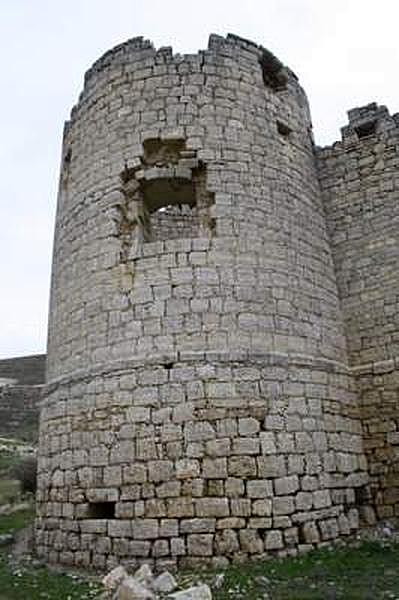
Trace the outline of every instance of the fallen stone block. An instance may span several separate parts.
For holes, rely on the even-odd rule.
[[[167,597],[171,600],[212,600],[212,594],[210,589],[208,585],[204,584],[199,586],[192,587],[182,591],[176,592]]]
[[[121,584],[118,589],[115,600],[155,600],[156,597],[154,595],[145,585],[141,583],[134,578],[129,576],[123,580]]]
[[[125,578],[128,577],[128,573],[123,566],[118,566],[113,569],[102,579],[102,583],[106,589],[111,590],[116,590]]]
[[[152,584],[154,577],[154,576],[150,567],[148,564],[144,564],[135,572],[134,577],[134,579],[148,587]]]
[[[167,571],[165,571],[156,578],[153,582],[152,586],[155,591],[161,593],[169,593],[176,589],[177,583],[174,577]]]

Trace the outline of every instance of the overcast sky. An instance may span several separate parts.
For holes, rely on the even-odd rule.
[[[347,109],[373,101],[387,105],[391,112],[399,112],[399,45],[398,40],[399,2],[394,0],[221,0],[67,0],[0,0],[0,224],[0,358],[45,351],[51,253],[62,128],[80,91],[85,71],[105,50],[138,34],[152,39],[156,46],[172,45],[175,52],[195,52],[206,47],[209,33],[235,33],[266,46],[296,72],[309,97],[317,143],[323,145],[339,139],[339,129],[345,122]]]

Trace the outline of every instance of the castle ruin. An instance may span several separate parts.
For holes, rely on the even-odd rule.
[[[290,555],[356,532],[362,521],[399,515],[399,307],[399,117],[374,104],[349,111],[349,124],[342,129],[342,141],[321,149],[314,146],[307,99],[294,74],[266,49],[235,36],[210,36],[208,49],[193,55],[174,55],[169,47],[156,50],[150,42],[136,37],[106,53],[86,74],[84,89],[65,127],[56,225],[50,311],[46,391],[41,415],[36,533],[38,553],[50,562],[103,569],[122,563],[151,562],[160,568],[201,563],[218,564],[271,554]]]

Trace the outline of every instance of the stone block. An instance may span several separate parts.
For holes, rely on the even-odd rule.
[[[157,576],[153,582],[153,588],[156,592],[164,594],[169,593],[176,589],[177,583],[175,579],[172,574],[166,571]]]
[[[123,467],[123,484],[139,483],[143,483],[147,481],[147,467],[145,464],[136,463]]]
[[[176,461],[176,475],[177,479],[188,479],[198,477],[200,473],[200,465],[198,460],[190,459],[183,459]]]
[[[102,582],[105,588],[111,590],[116,590],[116,589],[124,579],[129,575],[123,566],[118,566],[108,573],[102,580]]]
[[[178,535],[179,527],[179,523],[177,519],[161,519],[159,527],[159,536],[163,538],[166,537],[175,537]]]
[[[252,504],[252,515],[257,516],[270,516],[272,513],[272,500],[270,499],[266,500],[262,499],[263,500],[255,500]]]
[[[297,475],[293,475],[275,479],[274,482],[275,493],[278,495],[287,495],[295,493],[299,488],[299,480]]]
[[[149,590],[145,586],[139,582],[133,577],[126,577],[122,582],[118,589],[118,600],[132,600],[133,597],[136,600],[154,600],[155,598],[154,594]]]
[[[267,498],[273,496],[273,485],[271,481],[266,479],[260,479],[256,480],[249,480],[246,485],[247,491],[247,496],[254,499],[257,498]]]
[[[172,461],[164,460],[159,460],[155,461],[148,461],[148,480],[151,482],[157,482],[168,481],[173,478],[174,472],[174,466]]]
[[[193,533],[207,533],[215,531],[216,519],[212,518],[196,518],[192,519],[184,519],[180,521],[180,531],[182,534]]]
[[[192,556],[213,556],[213,534],[189,534],[187,537],[187,546],[188,554]]]
[[[181,538],[173,538],[170,540],[171,554],[173,556],[183,556],[187,553],[186,552],[185,540]]]
[[[234,497],[243,496],[245,492],[245,487],[243,479],[235,478],[227,478],[225,481],[225,495],[228,497]]]
[[[272,550],[278,550],[284,547],[282,532],[278,530],[273,530],[266,532],[265,539],[265,551]]]
[[[109,537],[116,537],[127,538],[132,536],[131,520],[109,520],[107,529]]]
[[[231,454],[234,455],[254,455],[259,454],[260,447],[260,443],[258,438],[248,437],[238,438],[233,440]]]
[[[165,500],[153,498],[145,501],[144,516],[151,518],[158,518],[167,516],[166,504]]]
[[[152,549],[152,556],[156,558],[169,556],[169,540],[158,539],[154,541]]]
[[[319,530],[315,522],[311,521],[303,524],[301,528],[302,532],[302,537],[306,544],[315,544],[319,543],[320,539],[320,535]]]
[[[313,505],[313,494],[310,492],[298,492],[295,498],[296,509],[299,511],[310,511]]]
[[[238,517],[226,517],[228,518],[217,519],[216,524],[216,529],[237,529],[244,528],[246,525],[246,521],[244,518]]]
[[[256,477],[257,471],[256,462],[254,457],[246,456],[236,456],[228,459],[228,473],[229,477]]]
[[[189,497],[176,497],[178,498],[167,499],[167,513],[169,518],[175,518],[194,517],[194,500]],[[198,515],[201,516],[209,516],[207,515]]]
[[[250,529],[243,529],[238,532],[241,550],[250,554],[261,554],[264,549],[264,545],[262,540],[260,536],[256,530]]]
[[[315,509],[325,508],[331,506],[331,498],[330,491],[328,490],[319,490],[314,492],[313,493],[313,504]]]
[[[218,498],[206,497],[204,498],[199,498],[195,499],[195,512],[198,517],[224,517],[230,514],[228,498]]]
[[[240,418],[238,421],[238,430],[240,436],[251,436],[258,433],[260,429],[260,424],[258,420],[251,417],[246,418]]]
[[[279,496],[281,497],[276,497],[272,499],[273,505],[273,515],[290,515],[295,511],[294,498],[290,496]]]
[[[219,439],[207,441],[205,445],[205,451],[207,455],[216,457],[221,455],[221,457],[230,455],[231,442],[229,438],[222,438],[224,439]]]
[[[234,529],[225,529],[219,530],[215,537],[215,548],[216,554],[224,556],[233,554],[239,551],[240,546],[239,545],[237,533]]]
[[[184,434],[187,441],[190,442],[206,441],[214,439],[216,436],[215,430],[209,422],[205,421],[201,422],[197,421],[185,423],[184,430]]]
[[[233,497],[230,501],[231,507],[231,512],[232,516],[236,516],[247,517],[251,516],[251,499],[240,498],[238,499]]]
[[[212,600],[212,594],[209,586],[204,584],[199,586],[188,588],[182,591],[174,593],[170,595],[170,600]]]
[[[180,496],[181,490],[181,481],[169,481],[160,484],[156,488],[156,495],[161,498],[172,498]]]
[[[319,524],[322,540],[328,540],[337,538],[339,534],[339,529],[338,524],[336,519],[332,518],[333,519],[320,520]]]
[[[281,477],[285,476],[287,471],[284,456],[261,456],[256,459],[257,463],[257,470],[259,478],[272,478]]]
[[[213,458],[211,459],[204,459],[202,463],[202,474],[205,479],[222,479],[227,478],[227,458]]]
[[[159,530],[158,521],[155,519],[135,519],[132,523],[132,531],[134,540],[139,540],[156,539],[159,535]]]

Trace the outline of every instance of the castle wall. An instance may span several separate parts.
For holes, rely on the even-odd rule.
[[[40,385],[44,383],[45,377],[45,372],[46,354],[41,354],[39,355],[34,355],[4,359],[0,359],[0,379],[1,381],[9,379],[20,385]]]
[[[357,383],[364,430],[364,445],[370,467],[372,495],[380,517],[391,516],[399,512],[398,444],[399,418],[398,404],[399,364],[399,249],[398,231],[399,209],[398,201],[399,185],[398,165],[399,115],[390,116],[385,106],[370,105],[349,111],[349,125],[342,129],[342,141],[318,151],[319,171],[345,327],[351,371]]]
[[[239,38],[211,36],[208,50],[195,55],[174,56],[169,48],[156,51],[150,43],[136,38],[106,54],[86,75],[84,90],[65,130],[55,241],[49,328],[47,394],[41,417],[37,536],[39,554],[54,562],[101,567],[125,561],[191,564],[273,553],[295,553],[298,547],[308,548],[356,530],[358,498],[368,481],[356,399],[350,388],[344,332],[322,202],[315,169],[307,100],[294,75],[266,50]]]
[[[39,404],[45,377],[45,355],[34,355],[23,357],[18,357],[0,360],[0,436],[14,436],[20,439],[36,440],[38,435],[39,419]]]

